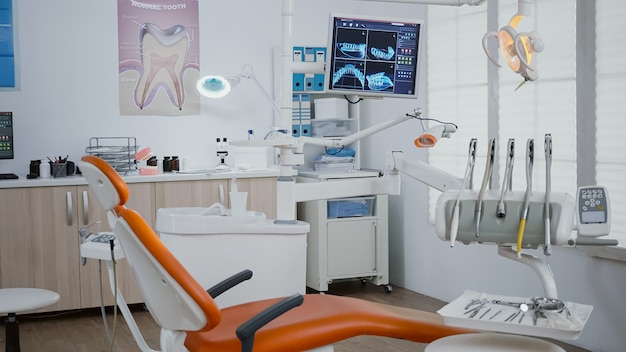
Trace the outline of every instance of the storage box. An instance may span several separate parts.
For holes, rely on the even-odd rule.
[[[345,99],[337,98],[325,98],[321,99],[314,99],[314,113],[316,119],[345,119],[349,117],[348,103]]]
[[[274,149],[271,147],[257,147],[235,146],[230,146],[234,162],[234,168],[240,170],[268,170],[274,163]]]
[[[356,120],[349,119],[345,119],[323,120],[311,119],[311,133],[313,137],[342,137],[350,135],[356,132]]]
[[[375,196],[368,196],[366,197],[361,197],[337,199],[332,199],[327,201],[327,218],[359,217],[366,216],[372,216],[373,214]]]

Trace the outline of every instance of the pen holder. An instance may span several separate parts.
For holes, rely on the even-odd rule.
[[[66,163],[50,163],[51,175],[55,178],[66,177],[67,175],[67,167]]]

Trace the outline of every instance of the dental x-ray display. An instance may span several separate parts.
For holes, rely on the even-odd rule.
[[[352,94],[362,96],[387,96],[417,98],[417,87],[422,26],[422,22],[418,20],[398,19],[349,15],[331,14],[329,31],[327,73],[325,86],[330,93]]]

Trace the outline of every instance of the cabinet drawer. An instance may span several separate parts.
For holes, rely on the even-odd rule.
[[[351,219],[343,221],[332,221],[328,223],[327,254],[327,269],[329,277],[352,277],[367,276],[376,272],[376,220],[372,219],[357,220]]]

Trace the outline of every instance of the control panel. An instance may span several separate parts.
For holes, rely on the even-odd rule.
[[[100,233],[95,233],[88,237],[84,243],[82,243],[80,247],[81,257],[102,260],[115,260],[124,258],[124,254],[115,234],[111,232],[98,232]]]
[[[606,187],[600,186],[585,186],[578,188],[576,213],[578,224],[578,235],[583,236],[590,236],[594,237],[607,235],[610,231],[610,205],[608,193]]]

